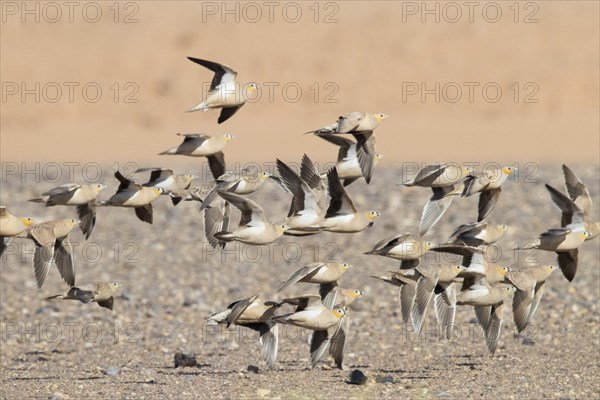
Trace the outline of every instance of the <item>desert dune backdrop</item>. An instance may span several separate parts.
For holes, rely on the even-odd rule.
[[[327,232],[303,238],[285,236],[273,244],[260,247],[230,243],[223,253],[208,246],[198,202],[183,202],[174,208],[166,195],[154,201],[154,224],[141,223],[130,208],[98,207],[97,224],[89,241],[76,228],[71,234],[78,284],[97,281],[122,283],[112,312],[97,305],[43,300],[66,289],[57,272],[52,269],[42,289],[37,288],[32,266],[33,241],[15,239],[0,262],[0,398],[214,398],[356,398],[425,399],[480,398],[600,398],[599,331],[600,251],[597,238],[581,244],[576,278],[569,283],[558,270],[547,280],[544,296],[528,331],[517,334],[509,301],[504,308],[504,325],[497,352],[491,358],[471,307],[459,307],[456,320],[461,333],[450,342],[438,336],[433,307],[427,311],[425,333],[418,335],[401,319],[397,288],[368,277],[398,269],[398,260],[364,255],[380,240],[403,232],[417,233],[422,208],[431,196],[429,188],[395,186],[424,162],[468,162],[479,168],[495,163],[520,167],[506,183],[489,221],[510,226],[490,260],[510,268],[528,262],[544,265],[558,262],[555,252],[511,252],[510,245],[534,239],[540,232],[560,226],[560,216],[542,184],[564,189],[561,164],[566,162],[585,183],[594,202],[590,217],[598,221],[600,198],[600,89],[599,85],[600,5],[597,1],[469,2],[406,1],[252,2],[141,1],[51,2],[1,1],[0,50],[0,159],[2,167],[0,203],[16,215],[47,220],[76,217],[73,207],[49,207],[26,201],[61,183],[92,181],[109,185],[98,198],[104,201],[116,191],[115,169],[131,174],[136,167],[168,167],[211,179],[204,159],[157,155],[180,141],[176,133],[235,134],[224,153],[229,168],[253,164],[272,168],[276,157],[296,166],[305,152],[321,167],[337,158],[337,148],[305,131],[319,128],[352,111],[381,112],[390,115],[377,129],[377,151],[385,155],[368,186],[362,178],[346,189],[357,207],[382,212],[372,228],[346,235]],[[306,330],[295,330],[281,336],[276,368],[268,370],[248,329],[208,327],[206,318],[236,300],[262,292],[276,300],[316,291],[316,287],[302,283],[275,295],[279,283],[309,262],[326,259],[354,264],[339,283],[367,293],[350,306],[351,320],[345,362],[350,369],[360,369],[369,377],[367,385],[350,385],[348,371],[334,369],[330,357],[311,370]],[[238,71],[238,82],[258,82],[262,94],[221,125],[216,124],[219,111],[184,113],[202,99],[213,73],[187,60],[189,56],[225,63]],[[477,219],[477,196],[458,198],[424,240],[444,242],[457,226]],[[250,197],[263,206],[269,221],[285,219],[291,196],[269,182]],[[183,352],[198,360],[194,367],[174,368],[175,354]],[[459,262],[431,256],[423,262]]]
[[[21,2],[4,2],[1,44],[2,106],[2,161],[93,161],[105,163],[130,161],[161,165],[167,161],[155,154],[177,142],[176,132],[233,133],[238,137],[227,149],[228,161],[298,160],[305,151],[318,161],[328,161],[337,153],[333,147],[301,133],[321,126],[350,111],[383,112],[391,116],[378,132],[378,145],[385,158],[382,165],[424,161],[571,162],[598,163],[599,153],[599,4],[595,1],[514,3],[477,3],[471,8],[460,3],[351,1],[314,4],[310,2],[279,3],[272,10],[262,3],[141,1],[122,4],[117,10],[111,2],[97,2],[94,7],[79,2],[69,16],[69,8],[61,5],[58,20],[55,8],[32,2],[33,14],[27,14]],[[261,97],[222,125],[215,124],[219,111],[188,113],[183,112],[200,101],[213,73],[186,60],[187,55],[225,63],[238,71],[239,81],[261,83]],[[190,161],[170,158],[170,166]]]

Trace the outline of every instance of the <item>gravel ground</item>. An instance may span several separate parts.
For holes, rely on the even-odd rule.
[[[60,292],[64,287],[55,271],[51,271],[42,290],[37,290],[31,266],[32,243],[19,241],[19,248],[11,247],[1,262],[1,377],[3,398],[369,398],[600,398],[599,347],[600,343],[599,298],[600,251],[598,238],[581,247],[578,274],[570,284],[557,272],[549,279],[545,294],[531,327],[524,336],[517,335],[508,306],[501,342],[494,358],[489,356],[473,311],[467,307],[459,309],[460,336],[449,343],[436,335],[433,309],[428,311],[424,335],[416,336],[401,321],[396,289],[367,277],[398,268],[395,260],[361,255],[381,238],[401,232],[414,232],[430,191],[422,188],[400,188],[392,185],[402,180],[401,169],[379,169],[369,187],[361,180],[347,189],[359,208],[376,208],[383,214],[372,229],[353,235],[322,234],[303,238],[284,238],[273,245],[260,248],[232,244],[226,253],[214,252],[204,241],[201,218],[196,204],[184,203],[174,208],[166,198],[156,201],[154,226],[137,220],[130,209],[99,209],[96,229],[87,243],[78,231],[73,234],[78,282],[115,281],[123,283],[113,313],[94,304],[43,301],[44,297]],[[310,370],[306,330],[283,329],[276,368],[268,371],[252,334],[242,329],[218,330],[205,324],[206,316],[225,307],[232,301],[260,291],[271,294],[282,280],[316,257],[342,260],[355,265],[342,279],[342,286],[362,289],[368,293],[351,306],[351,331],[345,360],[350,369],[359,369],[370,378],[366,386],[348,384],[349,372],[331,368],[330,358]],[[560,164],[543,166],[526,180],[524,174],[507,183],[490,220],[512,226],[500,243],[499,264],[514,265],[516,255],[507,249],[512,242],[530,239],[547,228],[559,226],[559,214],[551,204],[542,182],[562,188]],[[15,213],[57,218],[73,215],[74,209],[46,208],[20,201],[36,195],[52,184],[24,184],[11,180],[2,184],[2,202]],[[469,222],[476,217],[476,198],[458,200],[427,238],[442,240],[459,224]],[[288,196],[271,184],[252,195],[275,220],[287,211]],[[594,212],[598,219],[600,166],[571,165],[588,186],[596,205]],[[180,351],[196,356],[198,366],[174,368],[174,355]],[[315,290],[308,285],[298,284],[274,299]],[[541,263],[555,263],[555,256],[550,253],[529,254]],[[116,186],[114,182],[101,197],[105,199]]]

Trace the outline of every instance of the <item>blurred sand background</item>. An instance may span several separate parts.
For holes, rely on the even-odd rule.
[[[6,6],[25,3],[3,1],[0,41],[0,70],[2,85],[0,151],[2,170],[0,201],[19,214],[48,219],[73,217],[72,207],[43,207],[25,200],[69,179],[64,173],[57,177],[54,162],[68,172],[67,162],[76,162],[74,181],[82,182],[82,170],[110,186],[99,197],[106,200],[116,187],[112,174],[117,166],[130,174],[137,165],[193,169],[206,161],[156,155],[179,141],[176,132],[233,133],[238,137],[225,148],[229,167],[248,162],[299,161],[304,151],[320,163],[334,160],[338,152],[333,146],[302,132],[325,125],[342,113],[361,110],[392,115],[377,130],[377,150],[386,155],[368,187],[362,179],[347,189],[358,208],[371,206],[383,213],[372,229],[353,235],[322,234],[306,238],[285,237],[267,249],[276,255],[253,260],[237,246],[228,258],[209,248],[202,232],[202,218],[195,203],[185,202],[174,209],[167,198],[156,200],[154,225],[138,221],[131,210],[100,208],[93,236],[86,243],[78,230],[73,233],[78,282],[115,281],[124,283],[113,312],[77,302],[47,302],[42,299],[65,288],[54,270],[42,290],[37,290],[32,271],[30,240],[5,254],[0,265],[1,397],[12,398],[275,398],[599,398],[598,376],[600,251],[597,238],[581,247],[577,277],[569,284],[558,271],[548,281],[532,334],[516,335],[509,304],[506,308],[504,329],[498,353],[489,358],[471,309],[461,308],[457,318],[465,333],[454,345],[430,335],[407,335],[399,314],[397,289],[366,277],[397,269],[397,261],[361,254],[385,236],[417,230],[422,208],[432,192],[421,188],[397,188],[393,185],[406,170],[401,164],[442,161],[518,164],[522,171],[508,182],[490,220],[511,226],[499,245],[503,250],[560,223],[542,182],[562,189],[560,163],[567,162],[587,185],[595,203],[592,217],[598,219],[600,159],[599,114],[599,2],[563,1],[519,3],[519,23],[514,22],[514,1],[499,2],[503,15],[497,23],[486,22],[479,2],[470,23],[466,6],[458,23],[448,22],[452,9],[437,22],[420,9],[423,3],[362,1],[319,3],[319,23],[314,23],[314,2],[298,2],[304,16],[296,24],[285,21],[280,2],[271,24],[265,7],[261,22],[251,23],[240,7],[239,23],[232,14],[222,23],[222,2],[161,1],[121,2],[117,24],[112,2],[80,3],[70,24],[66,7],[59,22],[33,21],[31,14],[25,23]],[[313,259],[313,246],[325,257],[333,244],[335,257],[355,265],[343,278],[343,286],[364,289],[368,295],[353,304],[347,363],[371,377],[391,378],[394,382],[347,385],[348,372],[330,369],[329,361],[310,371],[305,337],[282,341],[276,370],[267,371],[255,343],[238,343],[237,337],[206,335],[205,318],[235,300],[260,291],[271,294],[280,281]],[[245,105],[233,118],[217,126],[218,111],[187,114],[183,111],[198,103],[213,74],[185,59],[188,55],[229,64],[239,72],[239,82],[280,83],[272,98]],[[457,199],[427,239],[444,241],[454,228],[475,218],[476,198]],[[426,83],[428,88],[456,81],[463,89],[463,98],[456,103],[415,95],[403,102],[402,83]],[[270,184],[252,196],[274,221],[288,210],[289,196]],[[63,86],[62,97],[55,103],[6,92],[17,84],[33,88],[36,83]],[[70,325],[78,323],[74,338],[38,339],[25,328]],[[199,366],[173,369],[173,356],[180,350],[196,356]],[[504,91],[498,103],[484,101],[480,87],[492,81]],[[97,23],[85,22],[81,13],[84,4],[99,4],[103,15]],[[298,103],[286,101],[280,88],[296,83],[304,91]],[[103,91],[96,104],[83,99],[81,88],[95,82]],[[512,266],[524,254],[502,251],[498,263]],[[303,257],[292,261],[278,251],[287,246],[304,250]],[[99,340],[87,340],[81,335],[88,324],[102,329]],[[536,103],[524,103],[528,81],[537,84]],[[138,103],[124,103],[128,81],[140,90],[131,96]],[[332,97],[337,103],[324,102],[329,81],[339,89]],[[557,262],[554,253],[538,252],[540,264]],[[305,293],[312,288],[300,285],[276,298]],[[478,82],[472,104],[463,82]],[[73,102],[69,102],[66,82],[76,83]],[[107,170],[84,169],[84,162],[103,164]],[[510,88],[517,81],[521,90],[517,103]],[[434,328],[434,314],[430,307],[426,324]],[[316,102],[311,88],[316,82],[321,92]],[[132,342],[123,328],[136,326]],[[321,23],[335,10],[336,23]],[[114,82],[120,87],[119,102],[114,100]],[[117,375],[107,375],[108,367],[117,367]],[[122,23],[128,14],[138,23]],[[538,23],[522,23],[528,15]]]
[[[239,22],[223,12],[225,5],[220,2],[144,2],[121,3],[116,24],[113,2],[99,2],[103,16],[94,24],[83,19],[83,2],[74,11],[72,24],[65,6],[57,23],[46,22],[55,18],[55,10],[39,8],[40,23],[34,21],[35,15],[23,15],[20,2],[3,2],[0,73],[3,84],[0,155],[3,162],[64,161],[91,161],[107,164],[129,161],[157,166],[187,165],[194,160],[160,157],[155,154],[177,143],[176,132],[233,133],[238,137],[226,148],[227,161],[274,161],[275,157],[297,162],[305,151],[318,161],[329,161],[338,154],[335,148],[301,132],[328,124],[340,114],[356,110],[388,113],[391,117],[377,130],[378,150],[385,155],[382,166],[405,162],[463,161],[599,163],[599,2],[589,1],[534,2],[537,8],[520,6],[517,24],[512,2],[498,2],[503,15],[493,24],[494,9],[483,10],[486,3],[478,4],[469,23],[469,9],[462,5],[460,21],[452,23],[456,10],[431,1],[428,7],[440,7],[440,23],[435,23],[435,15],[424,15],[421,2],[354,2],[320,3],[317,24],[313,2],[295,2],[303,13],[298,23],[290,23],[297,9],[288,7],[284,17],[283,2],[273,12],[273,23],[269,23],[269,8],[261,6],[262,19],[252,24],[256,10],[237,3]],[[238,71],[239,82],[278,82],[272,102],[264,91],[259,102],[245,105],[234,118],[217,126],[218,111],[203,113],[183,113],[201,100],[203,84],[210,82],[212,73],[186,60],[188,55],[228,64]],[[13,83],[33,88],[36,81],[42,86],[55,81],[62,89],[62,96],[54,104],[44,100],[57,96],[50,85],[37,104],[33,95],[9,94]],[[425,83],[429,90],[440,81],[440,103],[430,94],[422,103],[420,93],[403,99],[402,84],[408,82]],[[442,86],[455,81],[462,89],[462,98],[455,103],[443,100]],[[500,85],[503,93],[496,104],[484,100],[481,87],[490,82]],[[83,98],[82,87],[95,81],[103,91],[96,104]],[[281,87],[297,83],[303,91],[297,103],[286,101]],[[134,87],[123,88],[130,81],[140,90],[131,97],[139,103],[124,103],[124,98]],[[538,103],[523,103],[534,86],[524,87],[530,81],[540,89],[533,97]],[[65,82],[78,82],[71,104]],[[472,104],[464,82],[477,82]],[[330,97],[338,103],[325,103],[325,95],[332,92],[330,81],[340,89]],[[110,87],[117,81],[121,90],[117,103]],[[517,81],[520,87],[518,100],[511,86]],[[313,86],[316,82],[320,91],[316,101]],[[455,97],[454,89],[448,87],[447,97]],[[95,8],[89,8],[86,15],[94,17]],[[127,16],[139,22],[123,23]],[[327,16],[339,22],[323,23]],[[17,10],[6,8],[8,3],[16,4]],[[529,17],[538,23],[523,23]]]

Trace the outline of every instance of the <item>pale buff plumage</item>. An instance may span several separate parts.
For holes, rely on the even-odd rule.
[[[421,333],[427,308],[434,295],[434,292],[439,283],[448,285],[452,283],[457,276],[467,268],[462,265],[451,265],[447,264],[437,265],[422,265],[415,268],[415,276],[417,280],[415,291],[415,296],[411,311],[411,320],[416,333]]]
[[[263,210],[258,204],[251,200],[234,193],[219,191],[218,194],[226,201],[230,203],[241,211],[241,215],[240,222],[237,228],[231,232],[219,232],[214,235],[217,239],[226,242],[233,241],[237,241],[248,244],[259,245],[265,245],[273,242],[282,236],[290,227],[280,223],[271,223],[266,221]]]
[[[319,137],[338,146],[339,148],[337,161],[335,166],[338,172],[339,179],[343,181],[343,185],[347,186],[363,176],[363,172],[358,155],[359,151],[359,147],[356,142],[340,136],[334,135],[316,135]],[[376,153],[373,158],[373,167],[374,169],[384,156],[382,154]],[[326,179],[326,174],[322,176]]]
[[[145,187],[151,187],[162,188],[165,192],[162,194],[170,195],[172,200],[173,205],[177,205],[184,197],[187,197],[192,181],[198,178],[198,176],[191,174],[174,174],[173,170],[166,168],[141,168],[136,171],[136,173],[151,172],[149,181],[142,185]]]
[[[84,303],[96,302],[99,306],[113,310],[114,300],[114,294],[118,288],[122,287],[122,285],[118,283],[94,282],[92,283],[70,287],[66,292],[45,298],[45,300],[57,299],[70,300],[77,300]]]
[[[538,239],[529,242],[522,246],[514,246],[513,249],[535,249],[556,252],[558,257],[558,264],[566,279],[570,281],[574,279],[576,273],[578,260],[578,249],[590,235],[587,231],[583,231],[583,226],[577,226],[577,229],[565,228],[561,228],[551,229],[541,234]]]
[[[275,317],[276,321],[280,323],[292,325],[315,331],[326,330],[336,325],[345,313],[344,309],[335,309],[331,310],[325,307],[321,302],[321,297],[318,295],[306,295],[282,300],[282,302],[298,306],[294,312]]]
[[[336,292],[338,299],[334,308],[343,308],[346,312],[340,321],[338,329],[334,332],[330,340],[329,352],[338,368],[345,370],[344,357],[346,350],[346,345],[349,334],[350,324],[350,310],[347,308],[364,294],[363,290],[344,288],[337,288]],[[311,336],[311,348],[319,348],[319,334]]]
[[[545,282],[552,273],[560,267],[553,265],[545,265],[543,266],[533,266],[517,270],[511,270],[506,275],[506,280],[515,286],[517,289],[514,296],[512,305],[514,321],[517,328],[518,332],[522,332],[530,323],[537,309],[543,295]]]
[[[320,232],[323,221],[324,213],[321,209],[318,196],[304,180],[294,170],[277,158],[276,163],[282,184],[293,195],[292,200],[285,224],[291,228],[285,234],[305,235],[312,234]],[[305,154],[303,161],[307,159],[312,163]]]
[[[163,155],[182,155],[194,157],[206,157],[208,161],[209,167],[215,180],[225,173],[225,160],[223,151],[228,142],[236,137],[231,134],[226,134],[215,136],[210,136],[202,134],[177,134],[185,138],[179,146],[171,148],[158,154]]]
[[[183,143],[158,154],[161,155],[184,155],[194,157],[208,157],[223,151],[226,146],[236,136],[231,134],[225,134],[213,136],[202,134],[182,134],[178,133],[177,135],[184,137]]]
[[[75,271],[72,253],[72,249],[67,237],[71,230],[81,222],[79,220],[71,219],[62,219],[64,220],[49,221],[33,225],[27,229],[26,234],[29,239],[33,240],[35,247],[33,262],[35,276],[38,288],[41,288],[53,263],[55,263],[58,270],[63,280],[72,287],[75,283]]]
[[[317,262],[309,264],[293,273],[288,279],[280,284],[278,291],[278,293],[288,288],[298,282],[318,284],[325,284],[337,282],[346,271],[352,267],[350,264],[337,262]]]
[[[224,191],[242,195],[251,194],[257,190],[268,180],[273,177],[270,173],[265,171],[262,172],[255,169],[245,168],[239,171],[228,171],[217,178],[215,184],[208,192],[202,200],[201,211],[212,205],[215,200],[219,198],[218,191]]]
[[[333,123],[322,128],[307,133],[324,134],[329,134],[336,133],[340,134],[353,133],[359,133],[372,131],[378,127],[381,122],[389,117],[388,115],[381,113],[373,113],[375,114],[360,112],[350,112],[352,113],[345,114],[341,116]]]
[[[400,185],[411,187],[414,186],[427,187],[431,188],[433,193],[423,209],[419,227],[419,235],[425,235],[441,218],[450,206],[454,198],[461,195],[464,190],[464,180],[472,172],[472,168],[450,163],[440,164],[427,165],[416,173],[415,177],[404,182]]]
[[[152,224],[153,220],[153,208],[151,203],[164,193],[164,189],[155,187],[145,187],[126,178],[117,170],[114,176],[119,180],[120,184],[115,194],[112,197],[105,201],[98,203],[99,206],[108,206],[134,208],[137,217],[142,221]]]
[[[500,239],[504,235],[508,228],[508,225],[477,222],[475,223],[465,224],[461,225],[452,233],[448,239],[448,242],[456,244],[463,244],[469,246],[491,245]]]
[[[34,223],[33,219],[28,217],[17,217],[10,213],[5,206],[0,206],[0,237],[1,241],[0,246],[0,256],[2,256],[6,250],[12,238],[21,234]]]
[[[276,361],[278,349],[278,326],[272,319],[274,312],[282,305],[267,299],[261,292],[248,298],[236,301],[228,306],[227,310],[217,313],[212,314],[208,319],[208,324],[225,324],[229,327],[232,324],[249,328],[259,333],[259,341],[261,345],[261,352],[269,368],[273,368]]]
[[[252,83],[241,85],[235,81],[238,72],[225,65],[214,62],[191,57],[188,57],[189,60],[214,72],[214,76],[205,99],[195,106],[186,111],[188,112],[201,111],[206,111],[220,108],[221,112],[217,122],[220,124],[225,121],[235,114],[256,91],[259,85]]]
[[[501,186],[511,174],[515,172],[516,168],[509,166],[504,167],[488,169],[475,174],[471,174],[466,178],[463,196],[470,196],[480,192],[478,208],[478,217],[477,221],[479,222],[486,218],[491,212],[495,206],[502,190]]]
[[[321,297],[318,295],[307,295],[283,300],[282,302],[297,305],[294,312],[274,317],[273,319],[279,323],[291,325],[307,329],[314,331],[311,341],[311,346],[310,350],[312,367],[314,368],[321,359],[329,347],[331,340],[339,329],[343,318],[346,314],[346,310],[341,308],[331,310],[325,307],[321,302]]]
[[[355,207],[341,184],[335,168],[332,168],[328,173],[328,181],[329,193],[331,200],[323,222],[323,230],[342,233],[352,233],[359,232],[373,224],[375,219],[380,216],[379,212],[373,210],[369,211],[358,211]]]
[[[472,168],[450,163],[438,164],[427,165],[417,172],[414,178],[407,180],[401,184],[409,187],[413,186],[428,187],[432,188],[437,187],[446,187],[451,185],[455,185],[464,180],[467,176],[473,172]]]
[[[373,248],[373,249],[363,254],[372,255],[377,255],[401,260],[400,269],[408,269],[413,268],[419,265],[419,259],[434,246],[434,243],[429,241],[421,241],[414,239],[410,233],[403,233],[390,238],[386,238],[378,242]]]
[[[585,230],[590,234],[585,240],[590,240],[596,237],[600,234],[600,222],[594,220],[591,214],[593,203],[589,191],[583,183],[570,168],[563,164],[562,168],[565,182],[565,187],[568,197],[549,185],[545,185],[550,193],[553,202],[562,213],[561,224],[562,227],[568,227],[575,230]]]
[[[85,185],[75,184],[66,184],[54,188],[46,192],[42,193],[41,197],[32,199],[29,201],[45,203],[47,207],[59,205],[76,206],[78,216],[81,221],[80,228],[84,234],[87,240],[92,233],[96,220],[96,202],[98,194],[108,186],[101,184],[89,184]]]
[[[504,301],[515,293],[516,289],[512,284],[498,283],[493,286],[482,280],[476,284],[469,286],[463,283],[463,287],[456,293],[452,284],[446,291],[446,295],[437,297],[435,303],[436,315],[444,328],[452,327],[454,321],[455,309],[457,305],[466,305],[473,306],[479,323],[483,329],[487,347],[492,356],[495,353],[501,333]]]

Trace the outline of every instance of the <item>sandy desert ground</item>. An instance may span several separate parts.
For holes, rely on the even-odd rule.
[[[396,289],[367,277],[397,268],[396,261],[363,255],[378,239],[402,232],[415,232],[430,191],[395,187],[407,173],[429,162],[471,162],[474,166],[515,165],[520,170],[508,183],[490,220],[512,226],[500,243],[499,263],[512,266],[528,255],[505,250],[514,242],[529,239],[561,222],[542,184],[546,182],[562,188],[560,165],[567,162],[587,184],[595,203],[593,217],[600,218],[600,161],[599,2],[583,1],[476,2],[472,16],[466,3],[363,1],[278,3],[271,22],[266,4],[256,1],[262,17],[255,22],[254,8],[242,2],[142,1],[120,2],[75,2],[72,18],[65,2],[1,2],[0,34],[0,165],[0,203],[17,213],[45,219],[71,217],[73,209],[44,207],[25,201],[52,187],[67,182],[100,181],[110,186],[100,197],[105,200],[115,189],[114,170],[130,173],[138,167],[168,167],[210,178],[205,161],[156,155],[177,143],[176,133],[236,134],[225,153],[229,169],[253,165],[271,172],[276,158],[297,163],[306,152],[324,169],[334,160],[338,149],[302,132],[322,126],[349,111],[383,112],[392,116],[377,129],[377,150],[385,155],[370,186],[359,180],[348,189],[357,206],[375,208],[383,214],[372,229],[350,236],[327,233],[301,239],[288,237],[264,248],[231,244],[227,253],[214,252],[206,243],[197,204],[185,203],[173,208],[166,197],[156,201],[154,225],[139,222],[131,210],[100,209],[96,230],[86,243],[79,231],[73,233],[78,281],[117,281],[123,283],[113,313],[95,305],[41,300],[65,288],[54,270],[41,291],[36,288],[31,265],[33,245],[27,241],[10,248],[0,262],[1,398],[435,398],[600,398],[600,248],[598,238],[582,245],[577,276],[570,284],[557,272],[550,279],[531,331],[517,336],[510,310],[496,356],[489,357],[472,309],[460,311],[461,335],[451,344],[435,335],[433,309],[427,315],[428,336],[416,337],[401,321]],[[331,368],[331,359],[310,370],[305,332],[288,330],[282,335],[277,367],[267,370],[256,345],[244,330],[216,331],[205,325],[206,316],[258,291],[272,295],[279,282],[305,264],[326,256],[356,265],[341,281],[344,286],[363,289],[367,294],[351,306],[352,324],[346,364],[370,376],[365,386],[348,385],[348,372]],[[218,61],[236,68],[240,82],[257,81],[263,89],[261,99],[245,106],[230,120],[217,126],[218,112],[183,113],[198,102],[213,75],[187,60],[187,55]],[[441,242],[459,224],[475,220],[476,198],[458,200],[427,238]],[[289,197],[272,184],[251,195],[274,220],[286,215]],[[174,368],[174,355],[180,351],[196,356],[197,367]],[[312,288],[300,284],[275,298],[305,293]],[[555,263],[554,254],[530,254],[540,263]]]
[[[523,337],[516,334],[511,311],[507,311],[501,343],[495,357],[489,357],[472,309],[459,311],[460,335],[450,344],[435,334],[433,310],[429,310],[426,322],[427,335],[416,336],[401,321],[396,289],[367,277],[398,268],[395,260],[361,255],[381,238],[400,232],[417,230],[421,206],[429,196],[427,189],[389,187],[402,176],[400,169],[379,170],[371,186],[359,181],[348,188],[357,205],[377,208],[383,215],[371,230],[352,235],[325,233],[307,238],[285,238],[274,245],[260,248],[230,245],[228,253],[213,252],[204,241],[201,218],[196,204],[185,203],[173,208],[167,199],[157,200],[154,226],[138,221],[129,209],[99,210],[97,227],[89,241],[84,242],[79,231],[74,234],[78,281],[117,281],[126,284],[116,299],[115,312],[76,302],[48,302],[40,299],[63,289],[64,285],[53,270],[42,290],[36,289],[31,266],[31,243],[21,242],[20,253],[4,255],[1,272],[2,360],[2,386],[4,398],[80,398],[84,396],[120,398],[419,398],[593,398],[599,395],[598,376],[600,257],[597,239],[582,245],[577,276],[570,285],[558,271],[550,278],[533,326]],[[315,256],[346,261],[355,266],[340,281],[344,287],[360,288],[368,293],[351,306],[352,326],[346,359],[349,368],[361,370],[374,381],[362,387],[348,384],[348,372],[332,369],[330,359],[310,370],[305,333],[294,329],[282,331],[278,362],[275,370],[267,370],[254,337],[243,330],[217,330],[205,324],[206,317],[237,299],[259,292],[273,294],[278,284],[300,266],[313,261]],[[552,207],[542,183],[549,182],[560,188],[560,165],[546,165],[533,177],[537,182],[508,182],[491,220],[509,224],[511,228],[499,243],[502,252],[492,256],[498,263],[510,266],[528,256],[542,263],[555,263],[555,255],[538,252],[517,255],[507,249],[512,242],[526,240],[559,222],[558,212]],[[456,225],[474,218],[476,200],[470,198],[457,201],[428,237],[435,241],[442,241]],[[286,211],[288,195],[269,183],[251,197],[264,205],[269,218],[281,218]],[[57,207],[44,209],[33,203],[18,203],[24,213],[58,218],[71,215],[72,210]],[[598,167],[574,166],[598,204]],[[12,182],[5,189],[19,200],[34,196],[35,188]],[[196,356],[198,367],[174,368],[174,354],[182,351]],[[300,284],[273,298],[311,292],[310,285]],[[376,379],[391,378],[392,383],[376,383]],[[117,375],[106,375],[116,366]]]

